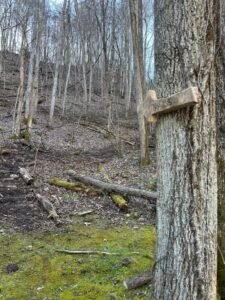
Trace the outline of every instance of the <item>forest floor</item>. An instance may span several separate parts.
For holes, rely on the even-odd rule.
[[[47,121],[47,112],[39,112],[30,142],[14,139],[11,132],[12,124],[12,118],[8,107],[1,107],[0,127],[2,136],[0,145],[2,149],[9,149],[11,153],[1,156],[1,180],[7,185],[15,187],[7,190],[3,186],[4,202],[0,214],[0,224],[8,220],[11,213],[15,214],[12,225],[14,229],[26,230],[55,227],[55,223],[47,220],[45,213],[40,210],[33,194],[33,190],[51,201],[56,208],[63,223],[69,225],[79,212],[90,210],[101,218],[113,225],[126,224],[137,226],[147,224],[153,224],[155,220],[154,212],[155,210],[150,201],[142,198],[128,197],[129,208],[127,213],[122,213],[115,205],[108,194],[98,196],[90,195],[83,193],[78,193],[49,185],[48,180],[55,178],[71,180],[65,172],[72,168],[77,174],[86,175],[104,181],[106,176],[109,182],[125,185],[147,190],[156,189],[156,175],[154,154],[151,150],[151,159],[152,163],[148,166],[141,168],[139,164],[138,133],[136,129],[120,127],[120,136],[135,144],[133,146],[122,141],[118,143],[114,138],[92,130],[91,123],[75,121],[71,124],[57,118],[53,129],[48,130],[45,125]],[[34,186],[27,186],[19,176],[18,171],[19,167],[25,167],[35,179]],[[104,128],[103,124],[97,127]]]
[[[30,141],[14,139],[12,135],[12,119],[14,98],[5,96],[0,100],[0,149],[9,149],[8,153],[0,155],[1,164],[0,171],[0,240],[1,245],[0,260],[0,299],[149,299],[149,287],[127,292],[123,286],[123,280],[149,268],[153,264],[155,237],[154,229],[155,217],[155,209],[149,200],[135,197],[128,197],[128,211],[122,212],[113,202],[109,195],[92,195],[88,193],[78,193],[48,184],[49,179],[56,178],[72,180],[66,175],[67,169],[73,169],[76,173],[111,182],[147,190],[156,189],[156,177],[155,154],[151,147],[151,165],[140,169],[139,160],[138,133],[137,129],[124,122],[114,128],[115,137],[93,130],[93,128],[105,128],[104,123],[91,120],[85,121],[75,118],[69,120],[56,115],[54,126],[50,131],[46,126],[48,116],[46,108],[40,107]],[[39,193],[54,205],[62,223],[59,227],[52,221],[42,209],[35,198],[35,193]],[[98,255],[70,256],[55,252],[57,248],[73,250],[97,250],[113,252],[118,252],[120,256],[98,257]],[[34,178],[34,185],[28,186],[18,174],[19,167],[25,167]],[[132,143],[123,142],[117,135]],[[82,215],[86,210],[91,213]]]

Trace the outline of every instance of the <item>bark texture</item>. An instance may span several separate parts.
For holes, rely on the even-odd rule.
[[[218,170],[218,250],[218,271],[217,275],[218,291],[221,300],[225,300],[225,77],[224,79],[225,73],[225,4],[223,0],[217,2],[217,43],[216,56],[217,90],[217,100],[216,98],[217,106],[217,148]]]
[[[215,60],[215,35],[213,31],[215,19],[214,2],[205,0],[156,0],[155,5],[155,70],[156,90],[158,98],[165,98],[190,86],[198,86],[202,102],[193,107],[185,108],[164,115],[160,115],[157,124],[157,142],[159,198],[157,202],[157,258],[154,277],[154,295],[153,299],[158,300],[202,300],[216,300],[217,246],[217,184],[216,149],[215,98],[216,94],[214,58]]]

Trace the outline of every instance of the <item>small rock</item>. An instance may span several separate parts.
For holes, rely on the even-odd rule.
[[[108,296],[108,300],[117,300],[117,296],[115,294],[111,293],[109,293]]]
[[[81,258],[80,258],[76,261],[78,264],[81,264],[85,261]]]
[[[121,281],[117,278],[115,277],[113,279],[112,277],[112,282],[115,286],[116,285]]]
[[[18,264],[14,263],[8,265],[7,264],[6,271],[8,274],[11,273],[15,272],[19,270],[19,268]]]
[[[136,263],[136,260],[134,258],[130,257],[128,257],[124,258],[121,262],[121,265],[124,266],[128,266],[132,264],[132,263]]]

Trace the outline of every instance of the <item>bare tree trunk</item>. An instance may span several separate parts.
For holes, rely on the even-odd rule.
[[[87,87],[87,83],[86,66],[86,58],[85,60],[86,53],[85,49],[83,49],[82,54],[82,67],[83,83],[83,89],[84,93],[83,104],[83,112],[85,116],[87,115],[88,99]]]
[[[144,76],[143,53],[143,48],[142,27],[142,23],[141,25],[142,19],[142,0],[129,0],[130,6],[130,14],[132,34],[133,49],[134,59],[135,69],[134,67],[135,75],[135,89],[137,105],[137,110],[139,127],[140,139],[140,151],[141,165],[145,165],[149,164],[148,136],[149,130],[147,122],[144,116],[143,110],[144,92]]]
[[[56,100],[57,88],[58,83],[59,69],[60,61],[59,52],[59,48],[57,49],[56,60],[54,76],[52,92],[51,98],[50,111],[49,119],[48,124],[49,127],[52,127],[54,114]],[[58,47],[60,47],[59,45]]]
[[[198,87],[200,103],[193,107],[184,108],[174,112],[159,115],[157,126],[157,146],[159,198],[157,202],[157,252],[154,285],[154,300],[216,300],[217,246],[217,183],[215,106],[216,88],[214,59],[215,55],[214,24],[215,18],[213,1],[199,0],[189,0],[185,2],[174,0],[167,1],[157,0],[155,4],[155,80],[158,97],[167,97],[192,85]]]
[[[29,109],[31,96],[32,86],[33,78],[33,74],[34,56],[35,49],[36,48],[32,47],[30,56],[29,65],[28,77],[27,86],[24,98],[25,104],[25,117],[27,120],[29,113]]]
[[[32,127],[33,119],[34,116],[36,112],[38,100],[38,96],[39,78],[39,71],[40,55],[39,51],[40,53],[39,45],[37,44],[36,56],[35,67],[35,72],[33,77],[32,90],[31,97],[30,101],[28,118],[27,125],[28,130],[30,131]],[[39,38],[36,40],[39,41]]]
[[[25,50],[25,34],[23,30],[23,32],[21,45],[20,60],[20,81],[18,93],[18,103],[17,107],[15,124],[14,131],[15,135],[18,136],[20,135],[21,121],[22,112],[24,95],[24,68]]]
[[[217,151],[218,173],[218,269],[217,276],[218,292],[221,300],[225,300],[225,175],[225,138],[224,134],[225,130],[225,97],[224,99],[225,91],[225,25],[225,5],[224,1],[218,1],[217,6],[217,47],[216,51],[217,55],[216,57],[217,89]]]
[[[64,31],[64,23],[65,15],[67,4],[67,0],[64,0],[63,5],[62,14],[61,16],[59,37],[57,46],[56,55],[55,69],[54,76],[52,91],[51,99],[50,110],[48,125],[50,127],[52,127],[53,123],[54,112],[55,108],[57,92],[57,89],[59,77],[59,71],[62,53],[63,53],[63,49]]]
[[[65,113],[65,109],[67,97],[67,92],[70,75],[71,65],[71,57],[70,59],[67,72],[66,80],[64,89],[63,102],[63,108],[62,106],[63,110],[63,116]]]
[[[130,109],[131,99],[132,84],[131,86],[132,79],[132,72],[133,74],[132,65],[132,59],[133,55],[132,48],[132,35],[130,29],[130,19],[128,16],[126,20],[125,35],[125,64],[126,68],[125,81],[125,117],[128,118],[128,114]]]
[[[35,62],[34,71],[34,75],[29,73],[29,75],[32,79],[32,82],[27,82],[31,85],[27,87],[27,93],[28,91],[27,97],[30,97],[25,101],[29,101],[29,105],[26,103],[27,104],[29,109],[28,111],[27,128],[29,132],[30,132],[32,128],[33,118],[35,114],[37,106],[38,100],[39,75],[40,54],[41,32],[42,31],[41,24],[41,18],[42,8],[40,5],[40,3],[36,3],[34,15],[33,26],[34,34],[33,32],[33,37],[34,41],[31,42],[34,43],[32,49],[31,57],[32,61],[34,57]],[[33,63],[31,60],[30,64],[31,63],[29,72],[33,72]],[[28,79],[30,79],[29,76]]]
[[[92,93],[92,88],[93,74],[93,68],[92,63],[91,61],[90,68],[89,83],[89,94],[88,98],[89,96],[88,101],[88,109],[89,111],[89,107],[91,103]]]

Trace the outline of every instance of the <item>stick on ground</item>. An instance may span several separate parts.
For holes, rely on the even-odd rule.
[[[31,185],[33,182],[33,178],[29,173],[27,169],[21,167],[20,169],[19,167],[19,173],[23,179],[26,183],[27,185]]]
[[[56,250],[56,252],[59,252],[69,254],[94,254],[107,255],[111,256],[109,255],[121,255],[118,253],[114,253],[101,251],[91,250],[80,250],[76,251],[64,250]]]
[[[58,226],[59,224],[60,226],[61,222],[55,208],[52,203],[39,194],[35,194],[35,196],[38,201],[41,205],[44,210],[48,213],[48,218],[52,218],[55,222]]]

